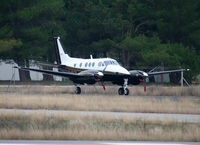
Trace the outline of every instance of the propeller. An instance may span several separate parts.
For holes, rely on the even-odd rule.
[[[148,91],[147,90],[146,85],[146,80],[147,78],[145,76],[144,81],[144,92]]]
[[[138,80],[141,82],[144,82],[144,91],[145,93],[147,89],[146,86],[146,77],[143,78]]]
[[[102,85],[105,92],[106,88],[103,81],[101,81],[101,85]]]
[[[106,87],[105,87],[103,79],[101,79],[101,84],[103,87],[104,92],[106,89]],[[103,76],[104,74],[104,73],[107,67],[107,65],[106,65],[102,72]]]
[[[144,92],[148,91],[147,90],[147,86],[146,88],[147,85],[147,81],[146,83],[148,76],[149,75],[145,72],[141,72],[143,73],[144,86]]]
[[[104,92],[106,89],[104,83],[102,77],[103,79],[104,74],[101,72],[99,72],[94,75],[95,77],[95,81],[97,82],[101,82],[102,87],[103,85]]]

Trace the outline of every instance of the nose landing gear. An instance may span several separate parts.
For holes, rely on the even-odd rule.
[[[129,89],[127,88],[128,84],[128,79],[124,79],[124,85],[120,88],[118,90],[118,94],[121,95],[129,95]]]
[[[129,95],[129,89],[127,88],[125,88],[124,95]]]

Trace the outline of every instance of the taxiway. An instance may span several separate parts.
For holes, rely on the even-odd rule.
[[[143,142],[125,141],[57,141],[53,140],[47,141],[29,140],[24,141],[20,140],[11,140],[13,141],[5,140],[0,140],[0,145],[199,145],[200,143],[198,142]]]
[[[0,109],[0,113],[3,112],[23,113],[29,114],[31,113],[35,113],[37,112],[49,114],[49,115],[54,114],[60,113],[63,114],[74,114],[91,115],[111,115],[117,118],[127,117],[131,118],[146,119],[154,119],[158,120],[163,121],[167,119],[168,120],[179,122],[197,123],[200,122],[200,115],[188,114],[173,114],[155,113],[142,113],[124,112],[106,112],[88,111],[75,111],[57,110],[35,110],[17,109]]]

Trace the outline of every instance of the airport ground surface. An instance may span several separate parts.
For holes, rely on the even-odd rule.
[[[127,141],[129,142],[123,141],[125,142],[115,141],[116,142],[112,141],[54,141],[56,140],[52,141],[35,141],[31,140],[27,141],[13,140],[15,141],[0,140],[0,144],[3,145],[199,145],[200,143],[196,142],[139,142]]]
[[[190,114],[178,114],[154,113],[143,113],[125,112],[112,112],[86,111],[75,111],[57,110],[36,110],[18,109],[0,109],[0,116],[2,111],[4,114],[5,112],[10,113],[19,113],[24,114],[22,113],[29,114],[40,113],[44,114],[53,115],[59,114],[68,115],[72,114],[77,115],[92,116],[111,116],[116,118],[117,119],[129,118],[138,119],[146,119],[163,121],[168,120],[176,122],[195,123],[200,123],[200,115]]]
[[[180,145],[189,144],[199,144],[194,142],[200,141],[200,103],[199,86],[189,88],[149,86],[149,92],[143,93],[143,87],[130,87],[130,96],[118,96],[117,91],[118,87],[114,86],[108,86],[106,91],[103,93],[101,86],[89,87],[83,85],[83,94],[77,96],[73,92],[73,86],[44,86],[20,85],[14,86],[0,85],[0,140],[0,144],[87,144],[114,144],[119,145],[142,144],[176,144]],[[33,140],[102,140],[100,141],[31,141]],[[158,142],[125,142],[127,141],[160,141]],[[19,141],[28,139],[30,141]],[[103,140],[113,140],[108,142]],[[6,141],[10,139],[15,141]],[[164,143],[161,141],[168,141]]]

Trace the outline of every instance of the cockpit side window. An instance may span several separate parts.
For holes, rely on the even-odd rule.
[[[113,60],[115,61],[111,60],[113,61],[104,61],[104,62],[106,66],[109,65],[119,65],[117,61]]]
[[[120,64],[116,61],[113,61],[113,64],[118,65]]]
[[[104,62],[106,66],[109,65],[110,65],[110,61],[104,61]]]

